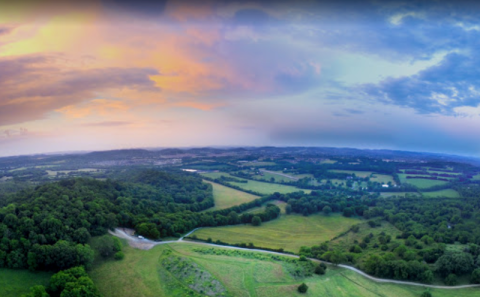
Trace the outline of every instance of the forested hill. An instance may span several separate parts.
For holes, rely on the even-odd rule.
[[[91,179],[68,179],[53,183],[44,184],[32,190],[24,191],[4,197],[0,211],[0,267],[58,270],[78,265],[89,265],[93,256],[92,250],[86,244],[91,236],[105,234],[109,228],[117,226],[137,227],[152,221],[162,223],[164,236],[172,235],[196,224],[185,219],[193,210],[198,211],[214,206],[211,185],[203,183],[200,177],[182,172],[162,172],[151,170],[139,172],[132,172],[129,177],[130,182],[106,180],[102,181]],[[176,226],[185,222],[187,226]]]

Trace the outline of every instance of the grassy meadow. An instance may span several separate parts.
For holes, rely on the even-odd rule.
[[[231,207],[257,199],[259,197],[254,195],[233,189],[213,182],[207,181],[203,181],[210,184],[211,184],[213,188],[213,194],[215,206],[205,211],[210,211],[219,210]]]
[[[219,240],[229,243],[252,243],[256,246],[277,249],[282,248],[287,251],[298,252],[301,246],[312,246],[331,239],[340,233],[347,230],[352,226],[362,221],[355,218],[347,218],[337,214],[328,216],[321,214],[315,214],[307,217],[295,214],[289,215],[282,215],[277,219],[263,223],[258,228],[251,225],[244,225],[208,228],[203,228],[193,233],[200,239],[206,239],[210,238],[214,241]]]
[[[296,187],[278,184],[275,184],[258,181],[248,180],[248,183],[227,182],[230,184],[237,186],[242,189],[254,191],[260,193],[264,195],[268,195],[277,192],[284,194],[300,191],[303,191],[307,193],[311,193],[311,190],[304,189],[300,189]],[[219,172],[215,172],[213,173],[202,173],[201,175],[214,179],[218,178],[222,176],[229,177],[233,177],[232,176],[227,173]],[[242,179],[240,178],[234,177],[233,178]]]
[[[452,189],[446,189],[442,190],[429,192],[422,192],[423,197],[432,198],[442,197],[451,198],[460,198],[460,194],[456,191]]]
[[[17,297],[30,292],[29,287],[37,285],[42,285],[46,286],[49,282],[50,278],[53,273],[43,272],[31,272],[27,270],[21,270],[1,268],[0,271],[0,296],[5,297]]]
[[[190,278],[178,277],[169,271],[166,266],[161,265],[166,254],[173,259],[180,259],[189,265],[195,266],[196,276],[207,275],[205,283],[209,286],[221,287],[227,289],[224,293],[211,296],[268,297],[289,296],[376,297],[380,296],[397,297],[418,297],[426,290],[422,287],[391,284],[376,283],[350,270],[328,266],[326,274],[321,276],[313,274],[307,277],[300,277],[292,275],[291,270],[292,265],[281,258],[276,260],[262,253],[254,252],[237,253],[225,248],[212,248],[212,250],[223,252],[219,255],[200,252],[211,248],[191,243],[175,243],[157,246],[150,250],[140,250],[125,246],[124,251],[126,256],[124,260],[118,261],[111,260],[99,263],[91,270],[90,275],[104,297],[129,297],[133,296],[144,297],[157,296],[161,297],[180,296],[200,296],[191,289],[192,283]],[[430,292],[436,297],[473,297],[479,295],[478,288],[449,290],[431,289]],[[304,281],[309,287],[307,294],[297,293],[297,288]]]
[[[370,181],[375,182],[377,182],[386,184],[389,182],[393,183],[391,184],[395,184],[395,183],[392,176],[391,175],[379,174],[375,173],[371,178],[370,176]]]
[[[330,170],[331,172],[342,173],[350,174],[354,174],[358,177],[365,178],[363,177],[368,177],[372,174],[374,174],[374,172],[370,171],[363,171],[345,170],[339,170],[333,169],[335,170]]]

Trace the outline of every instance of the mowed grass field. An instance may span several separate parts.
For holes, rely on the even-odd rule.
[[[211,211],[223,209],[227,208],[244,203],[249,202],[260,197],[254,195],[237,190],[228,187],[212,182],[204,180],[204,182],[211,184],[213,188],[213,194],[215,206],[205,211]]]
[[[303,191],[310,194],[311,190],[297,188],[297,187],[278,184],[275,184],[263,182],[249,180],[248,183],[228,182],[231,184],[239,187],[243,189],[248,190],[254,191],[266,195],[272,194],[278,192],[282,194],[285,194],[294,192]]]
[[[248,180],[248,183],[227,182],[232,185],[234,185],[246,190],[254,191],[260,193],[264,195],[268,195],[277,192],[284,194],[300,191],[303,191],[310,194],[311,190],[297,188],[297,187],[278,184],[275,184],[258,181]],[[222,176],[233,177],[227,173],[219,172],[213,173],[202,173],[201,175],[212,178],[218,178]],[[234,177],[234,178],[241,179],[241,178]]]
[[[398,196],[406,196],[406,194],[419,196],[419,193],[415,192],[383,192],[382,191],[381,196],[387,197]]]
[[[335,170],[330,170],[331,172],[342,173],[350,174],[354,174],[358,177],[362,177],[362,178],[370,176],[372,174],[374,174],[374,172],[370,171],[362,171],[344,170],[339,170],[333,169]]]
[[[50,278],[53,273],[43,272],[31,272],[27,270],[19,270],[0,268],[0,296],[5,297],[17,297],[30,292],[30,287],[37,285],[48,285]]]
[[[432,198],[442,197],[451,198],[459,198],[460,196],[460,194],[456,191],[452,189],[446,189],[442,190],[429,192],[424,192],[421,194],[425,197]]]
[[[124,246],[125,259],[121,261],[108,261],[100,263],[91,271],[90,275],[104,297],[129,297],[133,296],[144,297],[156,296],[160,297],[181,296],[187,296],[187,288],[183,294],[177,289],[182,286],[178,284],[176,293],[169,291],[167,286],[169,282],[165,279],[164,269],[159,266],[159,257],[167,250],[171,250],[173,255],[193,260],[203,271],[211,274],[225,287],[230,295],[242,297],[314,296],[347,297],[376,297],[380,296],[391,297],[418,297],[425,291],[423,287],[391,284],[376,283],[352,271],[341,268],[329,266],[323,276],[314,275],[306,278],[293,278],[287,271],[285,262],[266,259],[257,259],[252,257],[205,254],[198,253],[194,249],[203,248],[202,245],[184,242],[157,246],[148,251],[135,249],[128,246]],[[478,288],[470,289],[456,289],[452,290],[430,289],[431,294],[436,297],[470,297],[479,296]],[[297,288],[304,281],[309,287],[307,294],[297,293]],[[264,254],[262,253],[248,252],[254,254]],[[226,249],[221,247],[213,249]],[[184,284],[185,289],[189,284]]]
[[[315,214],[307,217],[296,214],[290,215],[282,215],[277,219],[263,223],[261,226],[255,227],[249,224],[245,225],[205,228],[200,229],[194,233],[198,238],[206,240],[210,237],[213,241],[220,240],[224,242],[233,244],[238,243],[252,243],[256,246],[277,249],[282,248],[287,251],[298,252],[301,246],[310,246],[317,245],[327,240],[331,239],[340,233],[347,230],[352,226],[362,221],[355,218],[347,218],[337,214],[328,216],[321,214]]]
[[[418,178],[414,178],[408,179],[406,178],[407,174],[398,174],[400,180],[402,184],[404,183],[408,183],[418,187],[420,189],[426,188],[438,185],[443,185],[447,183],[446,181],[437,180],[433,180]],[[413,175],[408,175],[411,176]]]
[[[395,183],[392,176],[391,175],[379,174],[375,173],[373,177],[370,178],[370,181],[375,182],[376,182],[387,184],[389,182],[393,183],[391,184],[395,184]]]

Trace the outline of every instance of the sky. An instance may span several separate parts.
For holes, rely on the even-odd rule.
[[[0,1],[0,156],[66,151],[136,148],[202,146],[328,146],[436,152],[480,157],[480,4],[468,1],[345,1],[173,1],[119,0],[65,1]]]

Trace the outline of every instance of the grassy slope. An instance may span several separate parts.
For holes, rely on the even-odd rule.
[[[342,173],[353,174],[354,172],[357,177],[363,177],[361,178],[367,177],[374,173],[375,172],[369,171],[362,171],[344,170],[330,170],[331,172]]]
[[[27,270],[20,270],[6,269],[2,268],[0,271],[0,296],[5,297],[17,297],[30,292],[29,289],[31,286],[40,285],[47,285],[52,274],[47,272],[31,272]]]
[[[228,182],[231,184],[247,190],[252,190],[266,195],[271,194],[278,192],[284,194],[299,191],[303,191],[307,193],[311,193],[311,190],[301,189],[291,186],[261,182],[258,181],[248,180],[248,183],[244,183]],[[202,173],[204,176],[212,178],[218,178],[222,176],[233,177],[227,173],[219,172],[214,173]]]
[[[456,191],[452,189],[444,189],[446,190],[442,190],[430,192],[424,192],[422,193],[424,197],[431,198],[441,197],[454,198],[459,198],[460,196],[460,194]]]
[[[321,214],[312,215],[307,217],[294,214],[296,215],[281,215],[278,219],[264,223],[259,228],[249,225],[229,226],[225,227],[205,228],[199,230],[194,233],[199,239],[205,239],[220,240],[229,243],[248,243],[252,242],[255,246],[271,248],[283,248],[287,251],[298,252],[301,246],[310,246],[317,245],[324,241],[329,240],[338,234],[349,229],[352,225],[357,224],[361,220],[353,218],[348,218],[338,215],[325,216]]]
[[[161,278],[158,265],[158,258],[164,249],[171,248],[176,254],[193,260],[221,281],[232,295],[243,297],[255,296],[260,297],[296,296],[375,297],[381,296],[390,297],[419,297],[424,289],[419,287],[390,284],[380,284],[369,280],[351,271],[330,266],[324,276],[314,276],[303,279],[293,279],[286,271],[281,262],[274,262],[267,260],[248,259],[240,257],[205,255],[194,252],[193,249],[201,246],[193,244],[182,243],[158,246],[149,251],[135,250],[127,246],[124,250],[127,257],[122,261],[108,261],[96,266],[90,274],[99,288],[104,297],[157,296],[167,296],[165,290],[165,280]],[[436,297],[452,297],[456,296],[469,297],[479,296],[479,289],[447,290],[440,290],[432,289],[431,293]],[[300,294],[295,290],[302,281],[306,283],[309,287],[307,294]],[[171,296],[184,296],[179,292]]]
[[[208,181],[203,181],[211,184],[213,188],[213,194],[214,198],[215,206],[207,210],[208,211],[218,210],[227,208],[244,203],[245,203],[256,199],[260,197],[233,189],[219,184]]]
[[[374,177],[372,177],[371,176],[370,181],[374,182],[385,183],[391,182],[392,184],[396,184],[395,183],[392,176],[391,175],[379,174],[374,174]]]
[[[284,194],[300,191],[304,191],[306,193],[310,193],[312,190],[300,189],[293,186],[287,186],[285,185],[268,183],[249,180],[248,183],[241,183],[231,182],[230,184],[238,186],[243,189],[255,191],[266,195],[271,194],[278,192]]]

